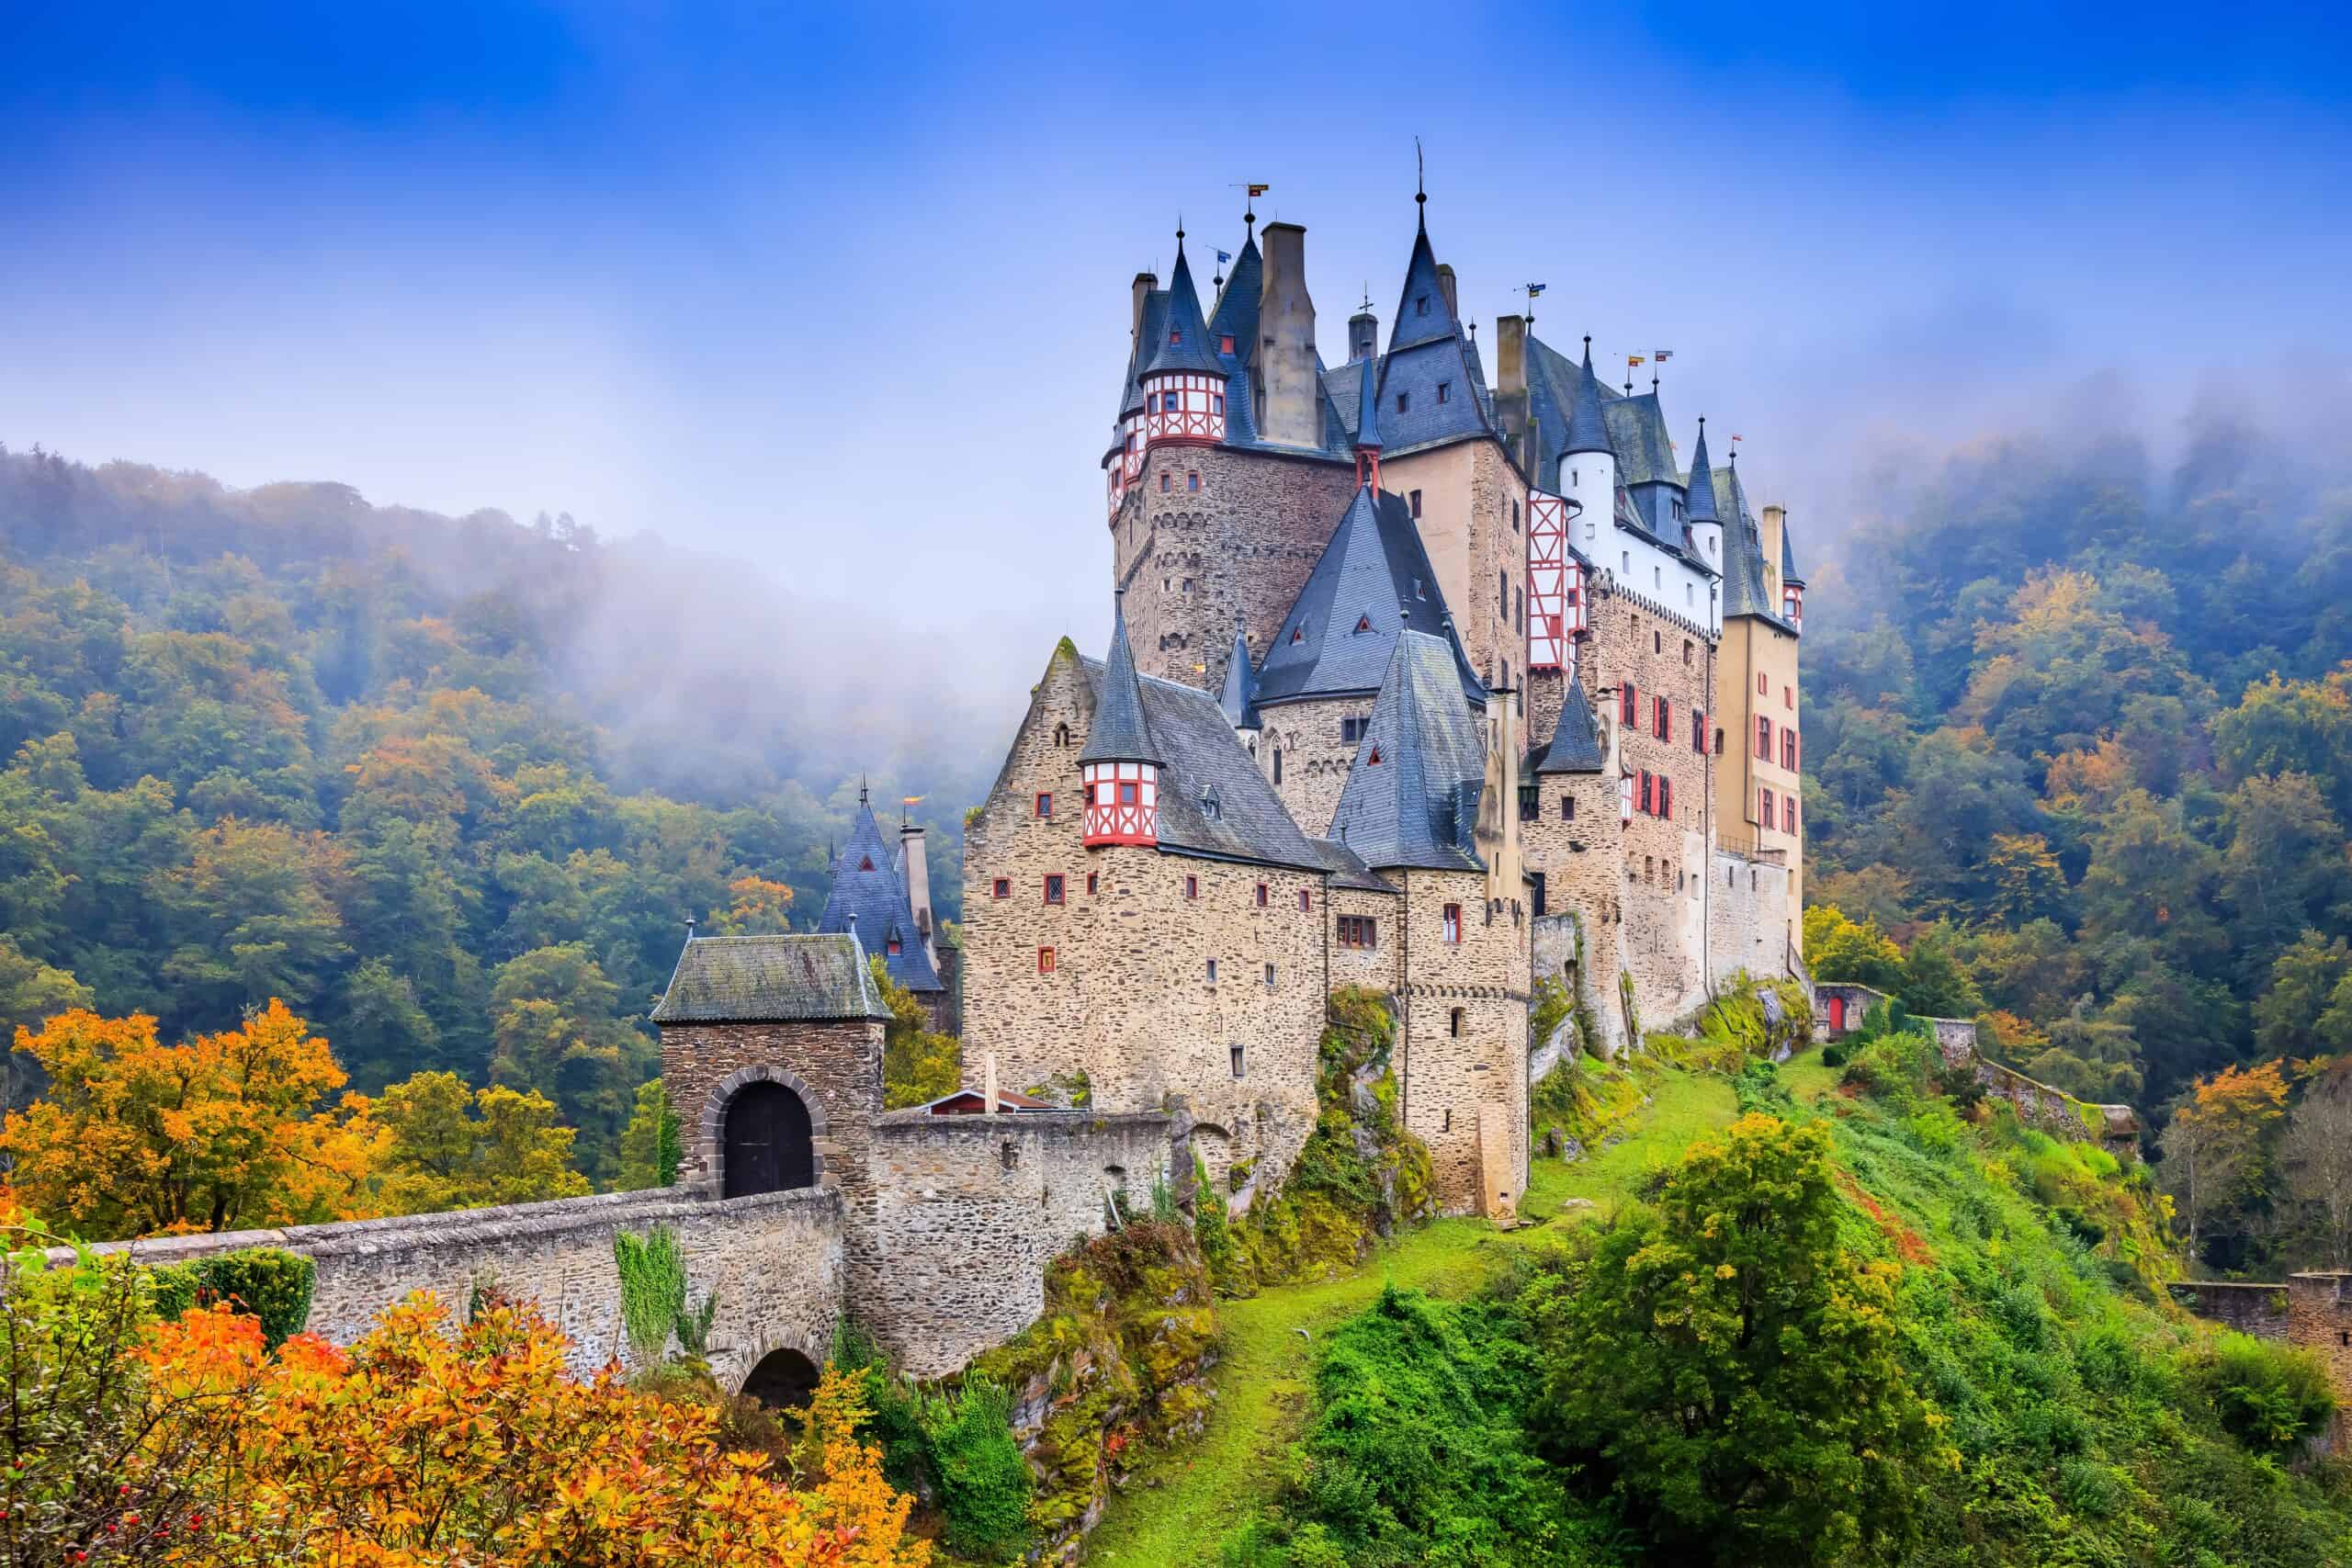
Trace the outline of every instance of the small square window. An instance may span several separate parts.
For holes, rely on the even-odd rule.
[[[1006,878],[996,878],[992,885],[992,896],[997,898],[1008,898],[1010,892],[1010,880]]]
[[[1188,471],[1188,491],[1198,491],[1201,487],[1200,476],[1197,471]]]
[[[1220,334],[1219,352],[1224,355],[1229,355],[1235,354],[1235,340],[1233,334],[1229,333]]]
[[[1044,902],[1050,905],[1058,905],[1065,902],[1065,877],[1059,874],[1046,874],[1044,879]]]
[[[1442,405],[1450,403],[1451,381],[1440,381],[1437,389],[1437,401]]]
[[[1035,795],[1035,815],[1038,818],[1049,818],[1052,814],[1053,795],[1049,793],[1040,793]]]
[[[1163,471],[1160,476],[1160,490],[1162,493],[1169,493],[1172,488],[1172,475],[1169,472]]]
[[[1184,879],[1184,897],[1189,899],[1198,898],[1198,880],[1196,875],[1187,874]]]
[[[1091,896],[1097,894],[1099,887],[1099,874],[1089,874],[1086,880],[1086,892]]]
[[[1121,781],[1119,784],[1119,804],[1123,806],[1133,806],[1138,804],[1139,783],[1131,781]]]
[[[896,935],[892,935],[888,939],[886,948],[888,955],[896,956],[902,954],[902,939]]]
[[[1442,915],[1443,939],[1447,943],[1458,943],[1461,940],[1461,906],[1457,904],[1443,905]]]
[[[1401,414],[1409,411],[1409,393],[1400,392],[1396,396],[1396,412]]]
[[[1041,975],[1050,975],[1056,972],[1056,950],[1052,947],[1040,947],[1037,951],[1037,972]]]
[[[1217,978],[1217,961],[1213,958],[1206,960],[1206,977],[1207,983],[1214,985]]]

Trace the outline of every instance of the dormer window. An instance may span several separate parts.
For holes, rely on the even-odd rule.
[[[859,868],[860,872],[870,873],[876,869],[872,859],[868,856],[862,858]]]
[[[1450,400],[1450,392],[1451,385],[1450,381],[1441,381],[1438,386],[1437,392],[1437,401],[1442,405],[1448,403]]]
[[[902,942],[900,937],[893,933],[887,941],[887,952],[889,956],[896,956],[900,955],[902,952]]]
[[[1396,397],[1396,412],[1401,414],[1408,411],[1409,407],[1409,394],[1405,392],[1399,392]]]
[[[1426,596],[1422,581],[1417,578],[1413,583],[1414,595],[1417,601],[1424,600]]]
[[[1169,333],[1169,343],[1170,346],[1181,346],[1182,343],[1182,333],[1181,328],[1170,327]]]
[[[1379,765],[1381,761],[1381,755],[1378,748],[1374,745],[1369,752],[1367,759],[1367,765]]]
[[[1426,317],[1429,312],[1429,297],[1426,293],[1416,297],[1416,315],[1419,317]]]
[[[1226,355],[1232,355],[1235,352],[1235,340],[1233,334],[1226,333],[1220,335],[1219,352]]]
[[[1368,615],[1362,615],[1354,627],[1354,633],[1358,635],[1367,633],[1371,628]]]
[[[1290,643],[1295,645],[1299,643],[1303,640],[1304,631],[1303,624],[1294,627],[1289,639]]]

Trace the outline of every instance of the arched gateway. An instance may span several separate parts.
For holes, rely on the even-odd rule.
[[[724,1108],[721,1156],[723,1195],[730,1198],[813,1186],[817,1178],[810,1112],[799,1095],[781,1083],[763,1078],[738,1089]]]

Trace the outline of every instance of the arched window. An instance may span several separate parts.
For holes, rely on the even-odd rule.
[[[723,1195],[729,1198],[814,1186],[816,1174],[811,1121],[808,1107],[789,1087],[771,1081],[754,1081],[737,1092],[725,1108],[722,1135]]]

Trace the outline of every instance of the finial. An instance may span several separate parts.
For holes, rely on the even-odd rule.
[[[1185,235],[1185,231],[1182,220],[1180,212],[1175,234],[1178,243],[1179,251],[1181,254]]]
[[[1704,428],[1706,419],[1704,415],[1700,415],[1698,421],[1700,434],[1703,437]]]
[[[696,917],[690,914],[685,920],[685,931],[687,942],[691,942],[695,938],[697,922]]]
[[[1629,367],[1629,372],[1623,386],[1624,394],[1629,397],[1632,395],[1634,383]]]
[[[1659,387],[1659,377],[1654,372],[1652,382],[1654,394]]]
[[[862,807],[869,805],[869,798],[866,776],[862,773],[859,800]]]
[[[1415,138],[1417,170],[1417,204],[1424,208],[1426,203],[1425,180],[1425,165],[1420,138],[1417,134]]]
[[[1475,344],[1475,340],[1476,329],[1476,322],[1474,321],[1468,323],[1468,330],[1470,335]],[[1530,319],[1532,320],[1532,313]]]
[[[1591,334],[1584,334],[1583,341],[1588,359],[1589,356],[1589,347],[1591,341]]]

